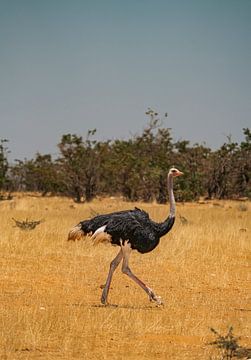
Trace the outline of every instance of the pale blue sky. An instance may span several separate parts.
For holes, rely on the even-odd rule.
[[[235,141],[242,141],[242,128],[251,126],[251,0],[102,0],[0,0],[0,138],[9,138],[10,159],[33,158],[36,152],[57,154],[57,146],[63,133],[75,133],[85,136],[88,129],[97,128],[97,139],[102,140],[120,138],[127,138],[136,133],[141,133],[147,122],[145,112],[149,106],[161,113],[168,112],[169,116],[163,124],[171,128],[174,139],[186,139],[216,148],[223,144],[230,133]]]

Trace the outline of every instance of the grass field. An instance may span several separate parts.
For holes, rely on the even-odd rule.
[[[250,238],[251,225],[250,202],[211,202],[207,204],[178,204],[176,222],[171,232],[162,239],[160,244],[153,252],[143,255],[133,252],[130,263],[132,270],[161,296],[165,303],[162,308],[150,303],[144,292],[118,269],[114,276],[109,301],[113,306],[102,307],[100,303],[101,290],[100,285],[105,282],[110,262],[118,252],[118,248],[105,243],[94,246],[88,241],[66,242],[68,230],[80,221],[95,214],[130,208],[136,205],[148,211],[154,220],[163,221],[169,210],[167,206],[155,204],[131,204],[118,199],[98,199],[89,204],[76,204],[65,198],[43,198],[39,196],[24,196],[17,194],[12,200],[0,202],[0,223],[1,231],[0,244],[1,258],[0,287],[0,359],[98,359],[127,360],[154,359],[222,359],[221,351],[207,344],[214,340],[214,335],[210,330],[211,326],[224,335],[232,325],[234,334],[241,337],[239,343],[244,347],[251,347],[250,321],[251,317],[251,305],[247,302],[250,291]],[[16,227],[12,217],[18,220],[45,220],[33,230],[27,232]],[[187,224],[181,221],[180,216],[187,218]]]

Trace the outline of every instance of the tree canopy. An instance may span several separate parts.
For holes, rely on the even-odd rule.
[[[195,200],[202,196],[209,198],[224,199],[228,198],[251,197],[251,131],[247,128],[243,129],[244,140],[239,144],[232,142],[231,137],[217,150],[213,150],[201,144],[191,145],[189,140],[173,141],[170,128],[164,127],[159,119],[158,114],[149,108],[146,114],[151,119],[141,134],[132,136],[128,140],[96,141],[96,129],[88,131],[85,137],[75,134],[64,134],[58,146],[60,155],[54,160],[50,154],[36,154],[34,159],[18,160],[12,166],[8,162],[8,153],[7,140],[2,139],[0,143],[0,191],[37,191],[43,194],[56,194],[70,196],[78,202],[85,201],[91,201],[96,195],[121,195],[127,200],[157,201],[164,204],[167,200],[166,185],[166,178],[168,170],[171,166],[176,166],[186,174],[175,184],[176,197],[178,201],[190,201]]]

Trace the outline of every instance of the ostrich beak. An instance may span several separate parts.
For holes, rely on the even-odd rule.
[[[177,173],[176,172],[176,176],[180,176],[184,175],[184,173],[180,171]]]

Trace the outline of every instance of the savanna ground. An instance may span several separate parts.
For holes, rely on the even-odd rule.
[[[251,306],[248,302],[249,285],[248,276],[250,261],[250,232],[251,228],[250,203],[230,202],[211,202],[207,204],[178,204],[176,222],[171,232],[162,239],[160,244],[153,252],[143,255],[133,252],[130,264],[133,271],[160,295],[165,302],[164,307],[158,307],[148,301],[147,295],[119,270],[114,275],[109,301],[113,306],[100,306],[101,286],[105,282],[110,262],[118,252],[118,248],[105,244],[94,246],[88,241],[66,242],[69,228],[94,214],[130,208],[136,205],[148,211],[154,220],[163,221],[169,211],[167,206],[155,204],[133,204],[117,199],[98,199],[89,204],[75,204],[67,198],[43,198],[39,196],[22,196],[17,194],[11,201],[0,201],[0,226],[1,230],[0,245],[1,257],[0,288],[0,359],[127,359],[131,360],[152,359],[222,359],[219,350],[207,344],[215,339],[210,326],[224,335],[232,325],[234,334],[241,337],[240,345],[250,347],[251,343],[250,324]],[[33,230],[25,231],[15,226],[12,216],[18,220],[45,220]]]

